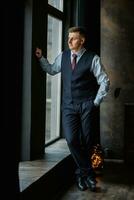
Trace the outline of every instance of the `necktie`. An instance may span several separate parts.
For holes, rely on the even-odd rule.
[[[76,54],[72,54],[73,59],[72,60],[72,69],[73,71],[76,65],[77,54],[76,56]]]

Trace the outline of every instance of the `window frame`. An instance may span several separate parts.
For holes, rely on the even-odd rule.
[[[62,43],[61,50],[63,50],[64,45],[63,43],[64,37],[63,33],[64,35],[64,25],[65,27],[64,22],[64,0],[63,1],[63,11],[61,11],[49,4],[48,5],[48,0],[47,3],[47,10],[46,14],[47,16],[47,20],[48,22],[48,18],[49,14],[50,16],[62,21]],[[61,113],[60,115],[60,127],[59,136],[47,142],[46,141],[44,147],[46,147],[52,144],[58,140],[62,138],[62,127],[61,122],[62,124],[61,119]],[[45,117],[45,124],[46,122],[46,115]],[[45,116],[46,114],[46,109],[45,111]],[[46,125],[45,127],[45,132],[46,130]],[[46,136],[46,131],[45,133],[45,138]],[[46,51],[46,56],[47,54],[47,50]],[[46,97],[45,95],[45,99],[46,101]],[[46,81],[45,84],[47,84]],[[45,48],[47,49],[47,47]],[[61,108],[60,111],[61,112]],[[47,38],[46,39],[47,41]],[[62,88],[61,89],[62,91]]]

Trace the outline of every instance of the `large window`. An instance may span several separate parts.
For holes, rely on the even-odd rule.
[[[63,0],[48,0],[48,4],[49,4],[54,7],[60,10],[61,11],[63,11]]]
[[[59,137],[60,135],[60,113],[61,87],[61,77],[60,73],[54,76],[47,74],[46,89],[46,128],[45,142],[46,144],[51,141]],[[47,36],[47,57],[50,63],[54,62],[55,57],[61,52],[62,42],[62,21],[52,16],[48,15],[48,26],[47,31],[48,29]]]

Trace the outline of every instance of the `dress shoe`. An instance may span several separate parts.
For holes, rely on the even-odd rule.
[[[97,180],[96,182],[95,178],[89,176],[85,179],[85,183],[87,187],[88,188],[92,191],[95,192],[96,190],[96,186]]]
[[[84,177],[77,177],[76,181],[78,189],[82,191],[86,190],[87,188]]]

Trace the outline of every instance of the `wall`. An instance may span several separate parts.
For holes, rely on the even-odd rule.
[[[134,10],[134,1],[130,0],[117,0],[119,1],[111,0],[107,1],[103,0],[101,2],[101,55],[102,61],[110,77],[111,85],[109,93],[105,100],[102,104],[100,110],[100,125],[101,139],[101,143],[104,149],[107,150],[109,157],[116,158],[124,159],[124,137],[125,115],[125,104],[129,104],[134,102],[134,58],[133,54],[134,50],[134,20],[133,16]]]
[[[21,121],[21,97],[22,87],[21,83],[22,77],[22,62],[23,42],[22,44],[23,38],[23,16],[24,6],[23,1],[16,2],[14,0],[10,2],[5,1],[2,8],[3,25],[2,29],[3,35],[2,39],[4,46],[2,49],[3,56],[2,57],[4,62],[1,62],[1,67],[2,75],[1,73],[2,83],[2,100],[3,98],[2,106],[4,113],[2,116],[2,122],[1,143],[3,144],[1,149],[2,161],[2,166],[1,164],[2,169],[1,182],[2,182],[1,195],[4,199],[8,199],[10,193],[10,198],[15,199],[19,199],[19,183],[18,164],[20,160],[20,143]]]

